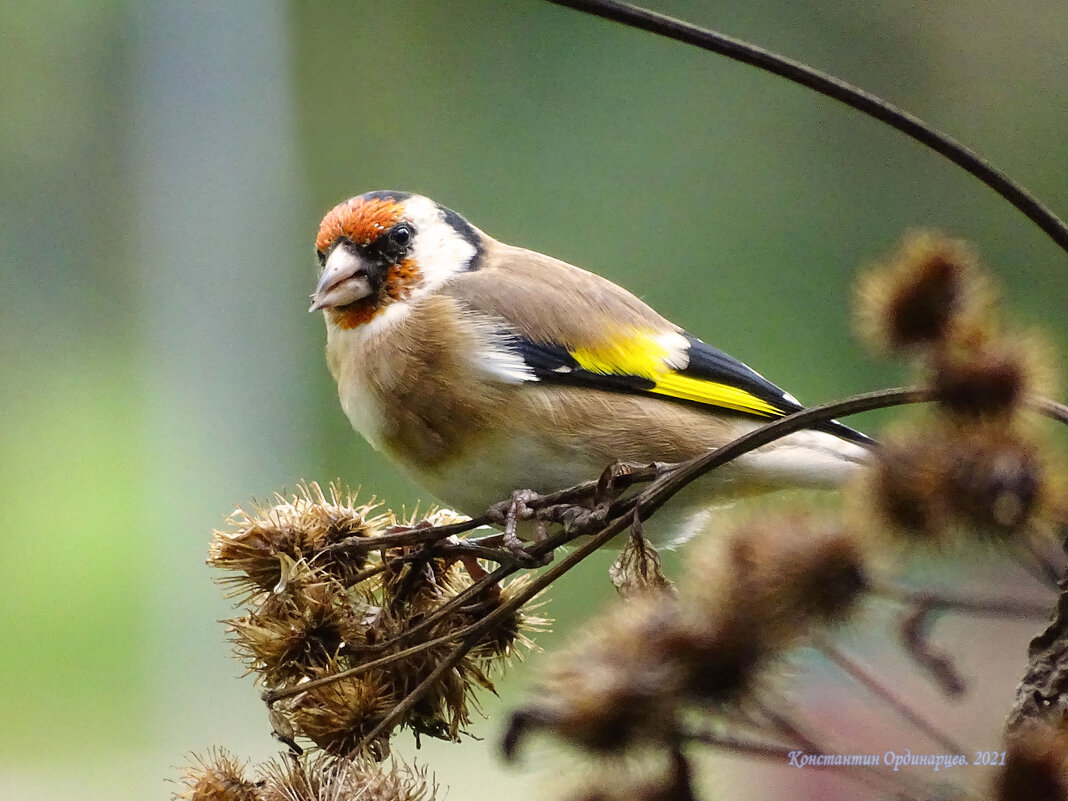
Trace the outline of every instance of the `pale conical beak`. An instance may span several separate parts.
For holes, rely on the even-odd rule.
[[[324,269],[312,298],[310,312],[328,308],[347,305],[369,296],[373,292],[368,275],[369,263],[343,244],[334,248],[325,262]]]

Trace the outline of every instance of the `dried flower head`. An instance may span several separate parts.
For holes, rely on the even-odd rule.
[[[964,537],[1004,538],[1021,531],[1049,511],[1054,480],[1049,465],[1037,445],[1017,427],[992,423],[961,426],[945,421],[934,421],[888,438],[869,477],[861,502],[872,507],[890,531],[940,544]]]
[[[876,460],[863,483],[857,484],[855,506],[865,512],[873,511],[888,530],[936,542],[947,531],[951,522],[951,513],[944,496],[944,481],[946,466],[942,458],[942,450],[932,438],[918,436],[913,432],[900,431],[884,437]]]
[[[617,607],[589,624],[584,634],[547,666],[534,702],[513,713],[503,745],[506,756],[512,757],[529,731],[545,728],[561,738],[588,750],[615,753],[638,744],[666,740],[675,727],[675,713],[680,703],[681,665],[663,655],[657,646],[664,632],[677,628],[681,613],[677,602],[666,596],[643,596]]]
[[[977,274],[975,258],[964,243],[937,233],[912,234],[890,259],[869,269],[858,281],[856,308],[857,327],[862,337],[880,352],[896,352],[927,346],[941,341],[965,321],[973,322],[990,303],[990,293],[986,284]]]
[[[311,757],[276,759],[259,766],[258,771],[262,778],[262,801],[392,801],[431,801],[437,794],[438,786],[426,770],[395,761],[389,764],[381,764],[366,758],[336,759],[320,754]]]
[[[949,339],[932,355],[930,384],[942,409],[962,419],[1006,416],[1017,410],[1027,395],[1047,393],[1053,384],[1050,365],[1055,361],[1050,348],[1034,335],[1023,336],[995,335],[984,329],[965,329]]]
[[[295,683],[335,662],[341,650],[351,643],[366,642],[373,624],[367,618],[370,606],[332,580],[319,583],[302,585],[299,592],[271,594],[253,613],[229,621],[236,653],[245,661],[251,671],[258,673],[263,684],[273,687]]]
[[[617,762],[596,771],[585,783],[584,788],[564,797],[571,801],[693,801],[696,797],[693,786],[692,769],[684,754],[676,750],[666,757],[666,764],[637,765],[622,765]]]
[[[237,654],[281,702],[272,705],[274,730],[284,729],[284,742],[305,737],[330,754],[345,755],[364,745],[379,758],[388,753],[388,738],[396,727],[455,741],[478,709],[476,689],[494,690],[490,674],[518,651],[516,645],[530,644],[524,632],[544,626],[545,620],[519,607],[499,619],[450,670],[438,674],[437,667],[472,627],[514,600],[527,584],[525,578],[468,591],[487,572],[471,554],[452,554],[461,541],[440,533],[441,550],[435,550],[436,527],[468,520],[454,512],[432,508],[421,516],[417,510],[399,520],[390,512],[376,514],[374,504],[357,505],[353,496],[332,485],[329,498],[314,483],[268,508],[235,516],[236,531],[215,533],[209,563],[240,574],[233,580],[242,590],[247,613],[228,621]],[[385,730],[376,732],[390,711],[418,686],[422,694]]]
[[[1068,734],[1063,723],[1059,726],[1046,722],[1034,721],[1009,739],[1004,767],[995,778],[994,789],[996,801],[1063,801],[1068,798]]]
[[[1042,504],[1046,483],[1045,471],[1037,445],[1012,431],[1001,428],[992,428],[987,430],[969,430],[953,443],[948,481],[948,500],[963,523],[977,528],[980,532],[991,531],[998,535],[1017,531],[1031,520]]]
[[[616,753],[639,745],[669,745],[677,736],[678,714],[691,705],[707,710],[736,706],[755,686],[763,664],[775,650],[748,606],[725,607],[714,611],[661,592],[639,594],[591,623],[581,637],[551,663],[539,685],[537,700],[514,714],[504,741],[505,754],[511,756],[529,731],[543,729],[590,751]]]
[[[211,566],[244,574],[227,580],[241,592],[271,591],[283,579],[285,558],[294,563],[315,561],[319,567],[328,568],[335,560],[329,547],[353,538],[373,537],[392,521],[392,516],[374,513],[378,507],[373,498],[369,503],[357,504],[355,494],[335,484],[330,485],[328,498],[316,482],[300,485],[296,494],[289,497],[275,495],[275,504],[247,510],[240,508],[228,518],[229,530],[215,530],[207,561]],[[357,571],[362,565],[347,558],[341,567],[343,572]]]
[[[190,764],[185,767],[180,782],[186,786],[174,794],[174,798],[186,801],[264,801],[258,784],[247,779],[245,775],[245,765],[233,755],[224,749],[214,748],[203,756],[193,755]]]
[[[313,741],[319,748],[335,756],[348,756],[354,754],[365,738],[401,698],[383,671],[368,672],[311,689],[295,698],[289,711],[296,730],[301,735]],[[377,756],[384,756],[384,751],[378,750],[377,744],[370,744]],[[323,675],[340,672],[335,665]]]
[[[723,617],[725,609],[745,610],[745,616],[762,631],[764,637],[782,647],[808,632],[813,625],[834,624],[847,618],[869,586],[868,549],[853,530],[834,520],[811,513],[797,511],[762,514],[749,519],[725,535],[707,538],[690,558],[688,574],[682,590],[685,597],[692,598],[705,615]]]

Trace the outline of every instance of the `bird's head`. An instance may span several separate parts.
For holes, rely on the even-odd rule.
[[[322,220],[316,240],[316,251],[322,269],[309,311],[326,310],[328,319],[340,328],[353,328],[368,323],[392,305],[408,303],[431,291],[458,273],[476,268],[483,249],[483,235],[457,214],[422,196],[392,191],[375,191],[356,196],[335,206]]]

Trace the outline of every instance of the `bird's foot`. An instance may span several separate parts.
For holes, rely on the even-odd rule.
[[[541,495],[531,490],[526,489],[515,491],[504,514],[504,526],[502,543],[521,567],[528,568],[542,567],[552,561],[552,552],[540,555],[533,555],[527,549],[527,544],[517,536],[517,523],[522,520],[534,520],[533,540],[535,544],[544,541],[548,536],[545,521],[535,519],[535,510],[530,504],[539,499]]]

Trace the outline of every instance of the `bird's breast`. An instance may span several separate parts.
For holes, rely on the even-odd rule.
[[[479,368],[471,356],[479,348],[448,299],[431,298],[415,307],[389,327],[329,328],[327,349],[328,361],[337,383],[342,407],[353,426],[376,448],[410,471],[436,472],[478,448],[487,431],[498,430],[506,401],[502,396],[505,389]]]

